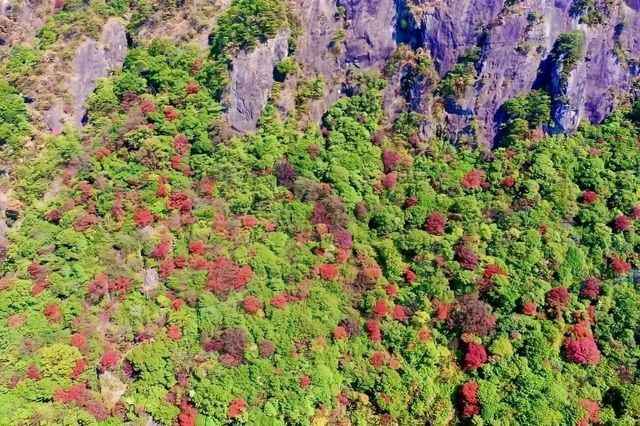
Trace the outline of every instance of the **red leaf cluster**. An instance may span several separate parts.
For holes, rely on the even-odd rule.
[[[537,312],[537,305],[531,301],[528,301],[523,304],[522,309],[522,313],[526,315],[532,316],[533,315]]]
[[[443,321],[448,317],[451,310],[451,306],[449,304],[442,302],[437,299],[432,300],[432,305],[436,311],[435,314],[435,319],[441,321]]]
[[[27,271],[32,279],[37,280],[41,280],[45,279],[48,273],[46,270],[37,263],[33,262],[28,265]]]
[[[379,265],[364,266],[359,272],[353,284],[356,289],[363,291],[371,288],[375,285],[378,280],[382,275],[382,271]]]
[[[87,339],[84,335],[80,333],[75,333],[77,334],[72,335],[70,341],[71,345],[76,347],[81,350],[85,348],[87,343]]]
[[[172,121],[178,118],[178,112],[171,106],[166,106],[164,110],[164,114],[167,121]]]
[[[581,403],[582,407],[586,410],[586,416],[581,420],[578,426],[586,426],[589,424],[600,424],[600,418],[599,416],[600,412],[600,406],[598,401],[590,400],[582,400]]]
[[[191,82],[187,84],[186,90],[186,94],[188,95],[192,94],[196,94],[200,91],[200,87],[197,83]]]
[[[336,340],[343,340],[348,338],[347,330],[342,326],[338,326],[333,330],[333,335]]]
[[[167,335],[171,340],[175,341],[180,340],[182,336],[182,332],[180,326],[178,325],[171,325],[167,330]]]
[[[163,238],[161,242],[158,246],[156,246],[152,252],[152,256],[157,259],[165,259],[168,255],[171,249],[171,241],[167,238]]]
[[[385,317],[389,312],[389,307],[386,301],[387,300],[378,300],[374,306],[372,311],[375,316],[380,317]]]
[[[406,198],[404,204],[406,208],[410,208],[414,207],[418,204],[418,200],[417,197],[413,196]]]
[[[384,176],[381,182],[382,185],[385,189],[390,190],[395,188],[397,184],[398,175],[398,171],[392,171]]]
[[[278,309],[283,309],[287,306],[288,302],[287,298],[284,294],[280,294],[278,295],[274,295],[271,299],[271,305],[277,308]]]
[[[173,193],[167,203],[167,208],[171,210],[178,210],[184,213],[191,211],[193,205],[187,194],[181,192]]]
[[[178,417],[178,426],[195,426],[196,424],[197,412],[196,408],[191,405],[185,397],[183,397],[179,406],[181,412]]]
[[[204,255],[206,251],[206,249],[205,245],[203,241],[198,240],[190,244],[189,249],[190,254],[193,255]]]
[[[254,273],[248,264],[240,267],[225,257],[219,257],[209,265],[209,270],[207,286],[210,290],[217,294],[220,298],[225,299],[232,290],[242,290],[251,279]]]
[[[134,222],[139,228],[143,228],[149,225],[154,222],[154,217],[152,213],[148,210],[144,208],[138,208],[134,213]]]
[[[37,381],[41,380],[43,377],[42,373],[39,370],[34,364],[31,364],[28,368],[27,373],[27,377],[32,380]]]
[[[295,182],[298,176],[295,170],[291,164],[285,161],[281,161],[278,165],[276,176],[279,183],[284,186],[288,188],[292,189]]]
[[[385,173],[388,173],[394,170],[395,166],[402,163],[402,158],[397,152],[393,151],[388,151],[384,150],[382,154],[382,161]]]
[[[301,388],[305,389],[309,387],[311,385],[312,381],[310,377],[306,375],[302,375],[299,380],[299,384]]]
[[[342,229],[337,229],[333,231],[334,242],[336,246],[340,248],[345,250],[349,250],[353,247],[353,243],[351,234],[349,231]]]
[[[613,223],[613,227],[616,232],[620,232],[629,231],[631,225],[628,217],[624,215],[621,215],[614,219]]]
[[[109,290],[109,281],[107,275],[102,273],[95,277],[92,281],[90,281],[88,285],[87,290],[89,294],[92,298],[98,298],[103,296],[107,294]]]
[[[582,296],[594,300],[599,296],[600,292],[600,287],[601,283],[599,279],[595,277],[588,277],[584,282],[581,291]]]
[[[125,215],[125,212],[123,206],[122,193],[117,193],[116,195],[116,199],[113,204],[111,210],[111,214],[113,218],[119,221],[124,219]]]
[[[503,179],[505,180],[502,181],[502,185],[507,188],[510,188],[514,186],[516,182],[514,177],[509,176]]]
[[[131,282],[128,278],[124,277],[119,277],[110,283],[108,288],[110,292],[118,294],[123,294],[129,291],[131,286]]]
[[[385,289],[386,294],[391,298],[395,298],[395,297],[398,293],[398,289],[395,285],[391,284],[388,284]]]
[[[75,364],[70,377],[74,380],[78,378],[84,371],[88,365],[88,363],[83,359],[79,359]]]
[[[100,219],[95,214],[87,213],[78,217],[74,222],[74,230],[78,232],[83,232],[95,226],[99,223]]]
[[[407,318],[407,314],[405,308],[401,305],[396,305],[394,308],[393,312],[393,316],[394,320],[399,321],[405,321]]]
[[[332,264],[325,264],[320,266],[319,271],[320,276],[321,276],[323,280],[329,281],[333,279],[338,276],[339,272],[336,266]]]
[[[63,315],[60,309],[59,305],[54,303],[55,304],[51,304],[47,305],[44,311],[44,314],[46,318],[49,322],[58,323],[62,321],[63,317]]]
[[[46,213],[45,217],[47,221],[54,223],[58,223],[60,220],[62,216],[61,212],[57,209],[54,209]]]
[[[140,105],[141,109],[144,114],[149,114],[156,111],[156,107],[153,101],[149,99],[144,99],[141,103]]]
[[[383,366],[387,363],[388,354],[384,352],[375,352],[371,355],[370,360],[370,364],[375,367],[378,368]]]
[[[248,295],[244,298],[243,303],[243,308],[248,312],[252,314],[258,313],[261,309],[262,310],[264,305],[262,301],[254,296],[250,295]]]
[[[239,417],[246,409],[246,402],[242,399],[234,399],[230,404],[228,411],[228,416],[231,420],[232,419]]]
[[[459,263],[462,268],[468,270],[474,270],[476,267],[479,261],[477,254],[469,247],[464,244],[457,244],[454,249],[455,251],[456,259]]]
[[[546,299],[547,305],[551,308],[558,310],[564,309],[567,305],[569,301],[569,293],[566,287],[557,287],[550,290],[546,295]]]
[[[188,154],[189,148],[189,143],[187,139],[184,135],[180,134],[175,136],[172,146],[180,156],[184,156]]]
[[[487,362],[488,358],[486,351],[483,345],[471,342],[467,347],[467,351],[464,358],[464,369],[469,370],[477,369]]]
[[[462,184],[463,188],[468,189],[480,188],[484,180],[485,174],[484,170],[475,169],[467,173],[466,173],[462,180]]]
[[[487,265],[483,274],[483,278],[479,282],[481,289],[486,290],[491,288],[494,284],[492,278],[497,275],[507,276],[506,272],[504,271],[498,266],[494,264]]]
[[[414,282],[417,280],[417,276],[414,271],[413,271],[409,268],[407,268],[404,272],[404,276],[406,281],[410,283]]]
[[[445,228],[447,221],[446,216],[439,212],[432,212],[426,220],[425,229],[428,233],[434,235],[441,236],[445,234]]]
[[[101,364],[104,369],[109,370],[113,369],[119,362],[120,359],[118,353],[114,351],[108,351],[102,355],[100,359]]]
[[[575,339],[565,338],[563,345],[565,355],[569,361],[582,364],[597,365],[600,359],[600,352],[592,336],[583,336]]]
[[[466,295],[461,297],[457,300],[451,320],[463,333],[472,334],[479,336],[486,336],[496,328],[496,316],[493,314],[489,305],[480,300],[476,296]]]
[[[368,334],[371,340],[375,342],[381,342],[382,338],[381,331],[379,323],[375,320],[371,319],[369,319],[366,326]]]
[[[620,258],[615,256],[611,258],[611,262],[612,270],[615,275],[620,275],[628,273],[631,269],[631,265],[627,262]]]
[[[593,204],[597,201],[598,197],[597,193],[593,191],[585,191],[582,196],[583,201],[584,203],[589,205]]]
[[[49,283],[47,281],[41,280],[42,281],[37,281],[32,288],[31,293],[31,295],[35,297],[36,296],[43,292],[45,289],[49,287]]]
[[[471,417],[480,414],[479,398],[477,393],[478,389],[478,383],[474,381],[468,381],[470,382],[465,382],[462,386],[459,397],[461,407],[462,415],[465,417]]]
[[[105,420],[109,417],[109,413],[106,407],[101,402],[96,400],[88,389],[87,389],[85,384],[80,384],[76,385],[73,385],[67,392],[62,389],[58,389],[55,391],[54,398],[57,401],[68,404],[73,403],[73,404],[83,408],[96,418],[98,420]]]

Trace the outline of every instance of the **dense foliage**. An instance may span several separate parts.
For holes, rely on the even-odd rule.
[[[24,144],[27,137],[31,135],[31,126],[29,122],[25,100],[18,94],[16,89],[12,87],[3,80],[0,80],[0,153],[7,156],[10,154],[6,151],[14,152],[19,151]]]
[[[150,416],[160,425],[427,425],[635,425],[640,419],[638,374],[640,315],[639,270],[640,168],[638,104],[632,112],[617,111],[602,126],[582,126],[574,136],[530,138],[527,133],[549,120],[549,96],[540,92],[506,103],[508,145],[487,152],[418,137],[411,114],[402,114],[393,127],[386,125],[382,107],[383,80],[371,75],[352,74],[351,96],[339,99],[326,113],[321,124],[304,128],[279,120],[273,105],[266,106],[257,133],[229,139],[220,132],[218,99],[226,84],[226,65],[217,54],[157,41],[131,50],[122,70],[100,82],[88,102],[88,124],[81,136],[70,131],[48,137],[35,164],[18,169],[18,196],[29,204],[20,227],[0,250],[0,423],[15,425],[46,424],[93,425],[144,424]],[[235,1],[219,22],[222,44],[230,49],[249,47],[279,29],[249,18],[282,13],[281,1]],[[9,86],[0,86],[2,133],[28,135],[23,99]],[[476,53],[472,52],[441,86],[442,95],[454,98],[464,87]],[[313,98],[324,82],[316,78],[301,87],[299,97]],[[569,60],[576,44],[569,39],[555,50]],[[285,62],[276,70],[284,80],[294,65]],[[123,2],[107,2],[110,8],[130,7]]]

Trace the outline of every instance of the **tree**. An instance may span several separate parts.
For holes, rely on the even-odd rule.
[[[474,370],[480,367],[487,362],[488,358],[486,351],[483,345],[471,342],[467,346],[467,350],[464,359],[463,365],[466,370]]]

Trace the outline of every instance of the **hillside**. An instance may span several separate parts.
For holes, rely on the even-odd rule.
[[[264,0],[192,1],[60,0],[0,3],[0,319],[0,425],[354,425],[594,425],[631,426],[640,423],[640,177],[640,4],[633,0],[606,2],[466,1]]]

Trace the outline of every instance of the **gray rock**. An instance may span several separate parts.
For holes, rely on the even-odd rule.
[[[123,394],[126,393],[127,385],[122,382],[119,378],[109,371],[106,371],[99,375],[100,386],[100,390],[103,400],[111,404],[114,404],[118,402]]]
[[[146,293],[153,291],[159,284],[159,275],[157,269],[154,268],[150,269],[143,269],[143,283],[142,290]]]
[[[482,0],[478,1],[458,0],[444,0],[425,7],[422,19],[422,26],[424,46],[431,51],[438,72],[442,75],[446,74],[456,63],[458,59],[467,49],[476,45],[480,34],[480,28],[495,19],[504,7],[504,0]]]
[[[85,103],[88,97],[95,89],[97,80],[106,76],[117,67],[121,66],[127,53],[127,44],[125,28],[122,22],[111,18],[104,27],[100,41],[89,39],[82,43],[75,55],[73,63],[73,73],[70,78],[69,91],[74,97],[72,119],[74,124],[81,125],[86,112]]]
[[[45,119],[47,126],[52,133],[56,134],[62,131],[64,111],[62,101],[56,98],[53,105],[49,110],[45,112]]]
[[[225,114],[232,129],[238,132],[254,131],[260,115],[267,103],[269,94],[273,85],[273,70],[276,65],[288,56],[288,42],[290,35],[290,30],[282,30],[274,38],[250,51],[243,51],[232,61],[231,84],[226,94],[229,100],[229,106]]]
[[[396,29],[397,13],[395,0],[344,0],[340,2],[346,9],[347,30],[345,42],[346,46],[346,64],[352,64],[360,68],[379,67],[390,57],[396,47]]]
[[[477,81],[448,111],[448,115],[474,116],[480,124],[481,137],[487,145],[492,143],[499,124],[496,119],[500,106],[509,99],[521,96],[536,87],[549,87],[552,96],[567,98],[566,105],[555,105],[554,116],[558,130],[571,132],[585,119],[595,123],[602,121],[631,89],[631,79],[639,72],[636,59],[640,56],[640,6],[638,0],[630,0],[611,8],[602,25],[590,26],[579,23],[579,17],[571,16],[571,0],[558,0],[554,2],[543,0],[528,0],[511,7],[504,7],[503,0],[483,0],[476,2],[461,0],[443,0],[437,5],[421,5],[420,25],[413,29],[421,34],[422,45],[430,51],[439,73],[444,76],[466,50],[477,45],[485,28],[481,57],[477,64]],[[545,61],[559,35],[579,28],[585,35],[586,54],[569,76],[566,86],[560,90],[557,80],[560,71],[557,67],[545,68]],[[468,120],[445,118],[453,135],[463,130],[457,126],[468,126]],[[626,53],[627,61],[622,61],[615,53],[616,45]]]
[[[325,81],[325,95],[320,99],[311,101],[309,112],[312,121],[319,122],[327,108],[341,96],[340,88],[341,60],[343,52],[340,51],[341,46],[333,46],[335,38],[342,26],[337,16],[337,6],[335,0],[301,0],[299,8],[304,31],[300,34],[295,53],[295,58],[301,69],[302,77],[309,77],[322,76]],[[285,83],[280,106],[285,112],[295,108],[295,93],[298,80],[294,78],[288,78]]]

